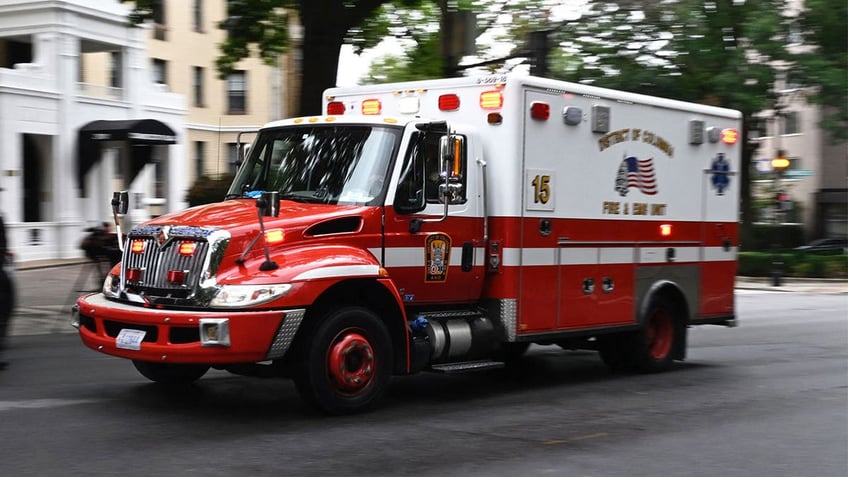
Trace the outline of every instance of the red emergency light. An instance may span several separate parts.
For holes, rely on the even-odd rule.
[[[128,268],[126,272],[126,277],[127,281],[134,282],[140,282],[142,277],[142,269],[138,268]]]
[[[670,224],[662,224],[658,227],[660,227],[660,235],[663,237],[670,237],[672,233],[672,225]]]
[[[168,270],[167,275],[167,281],[172,284],[180,285],[185,283],[186,272],[183,270]]]
[[[460,99],[458,95],[454,94],[444,94],[439,96],[438,101],[438,106],[439,110],[444,111],[454,111],[459,109],[460,103]]]
[[[530,112],[533,119],[541,120],[545,121],[549,119],[550,115],[550,105],[543,102],[535,101],[531,103]]]
[[[327,115],[343,115],[346,109],[344,103],[338,101],[334,101],[327,104]]]

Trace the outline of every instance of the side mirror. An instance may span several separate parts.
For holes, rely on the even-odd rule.
[[[454,150],[452,137],[449,135],[445,135],[440,138],[439,148],[440,150],[440,158],[443,164],[443,167],[447,170],[450,164],[453,160]]]
[[[127,191],[117,191],[113,193],[113,197],[111,203],[113,209],[113,213],[122,215],[126,214],[128,210],[129,204],[128,205],[129,196]]]

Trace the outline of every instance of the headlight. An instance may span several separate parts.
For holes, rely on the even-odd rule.
[[[215,308],[236,308],[250,306],[268,302],[284,295],[291,289],[291,284],[277,284],[273,285],[222,285],[217,293],[210,302],[209,306]]]
[[[115,298],[119,298],[119,288],[120,280],[118,275],[113,274],[109,273],[106,277],[103,284],[102,291],[106,297]]]

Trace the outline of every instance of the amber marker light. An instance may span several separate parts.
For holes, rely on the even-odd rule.
[[[183,256],[190,257],[194,254],[195,250],[196,250],[197,242],[181,242],[178,249],[178,253]]]
[[[486,109],[496,109],[502,107],[503,103],[503,95],[501,91],[495,90],[493,91],[487,91],[480,94],[480,104],[481,108]]]
[[[144,245],[145,245],[143,240],[133,240],[131,246],[131,252],[137,254],[143,253],[144,249]]]
[[[728,128],[721,131],[721,139],[724,144],[731,145],[736,144],[739,138],[739,134],[737,130],[732,128]]]
[[[274,229],[265,231],[265,239],[268,244],[275,244],[280,243],[284,241],[284,231],[281,229]]]
[[[381,102],[377,99],[367,99],[362,102],[361,109],[363,115],[379,115],[381,111]]]

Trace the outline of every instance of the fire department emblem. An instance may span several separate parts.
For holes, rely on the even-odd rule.
[[[450,262],[451,238],[446,234],[440,233],[436,233],[428,236],[425,243],[425,264],[426,268],[425,279],[426,282],[442,282],[446,281],[448,271]]]
[[[729,163],[726,159],[724,153],[718,153],[711,167],[712,174],[711,181],[713,187],[719,196],[724,195],[726,189],[729,185],[729,171],[730,167]]]

